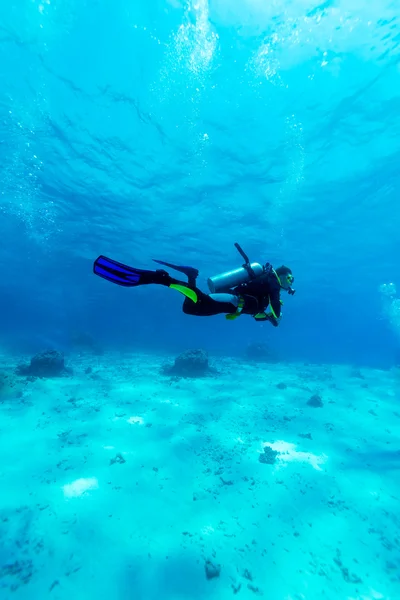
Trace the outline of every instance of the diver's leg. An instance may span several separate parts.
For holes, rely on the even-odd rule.
[[[220,303],[228,303],[234,305],[237,309],[237,307],[239,303],[239,298],[237,295],[226,293],[212,293],[214,294],[209,294],[209,297],[213,300]]]
[[[235,294],[224,293],[206,294],[197,288],[195,288],[197,298],[197,302],[192,302],[189,298],[185,298],[183,306],[183,313],[198,316],[211,316],[221,314],[225,314],[227,319],[237,318],[241,313],[248,314],[254,314],[258,312],[258,303],[256,298],[247,295],[239,296]]]
[[[168,286],[174,284],[191,288],[196,288],[196,279],[198,275],[198,270],[191,267],[174,267],[187,275],[189,285],[179,280],[173,278],[164,270],[147,270],[135,268],[116,261],[101,255],[95,261],[93,267],[93,272],[97,275],[113,283],[126,287],[133,287],[150,284],[156,284]],[[157,260],[162,264],[170,265]]]
[[[206,294],[197,288],[195,290],[197,297],[197,301],[195,302],[186,297],[183,306],[183,313],[196,316],[212,316],[220,314],[231,314],[236,312],[238,304],[238,299],[236,296],[229,294]]]
[[[164,270],[158,270],[154,271],[139,269],[118,262],[103,256],[101,256],[95,261],[93,269],[95,274],[116,284],[127,287],[133,287],[151,284],[162,285],[176,290],[185,296],[185,301],[183,307],[183,311],[187,314],[202,316],[208,316],[226,313],[235,313],[237,306],[237,301],[236,297],[230,294],[214,294],[212,298],[203,292],[194,284],[189,284],[173,278]],[[196,280],[197,272],[194,268],[192,273],[185,273],[191,282]]]

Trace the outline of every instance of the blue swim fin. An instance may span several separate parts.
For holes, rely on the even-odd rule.
[[[198,294],[195,290],[179,281],[171,278],[169,274],[164,270],[156,270],[156,271],[137,269],[118,262],[101,255],[94,261],[93,272],[97,275],[120,286],[131,287],[148,284],[158,284],[166,286],[176,290],[194,302],[198,302]],[[155,261],[165,265],[160,261]]]
[[[120,286],[131,287],[149,283],[157,283],[151,279],[156,279],[155,272],[151,271],[134,268],[123,264],[101,255],[95,261],[93,267],[93,273]]]

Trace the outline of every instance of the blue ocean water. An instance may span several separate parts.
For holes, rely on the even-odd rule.
[[[1,8],[1,122],[3,267],[1,316],[3,340],[41,345],[43,338],[66,344],[67,329],[82,326],[115,346],[147,343],[149,333],[161,347],[172,338],[183,347],[194,340],[222,350],[250,339],[273,335],[273,344],[283,345],[288,357],[391,364],[397,336],[381,316],[379,285],[398,280],[398,146],[399,50],[396,2],[382,2],[366,7],[361,3],[274,2],[269,8],[255,0],[234,4],[222,2],[118,2],[5,2]],[[91,260],[102,253],[136,266],[151,268],[151,257],[193,263],[205,277],[238,264],[233,242],[239,241],[253,260],[289,264],[295,272],[298,292],[279,331],[242,321],[233,329],[220,320],[214,322],[212,336],[203,323],[182,317],[178,299],[158,289],[135,297],[105,286],[91,276]]]
[[[62,412],[66,397],[114,408],[113,384],[121,400],[129,384],[152,411],[152,390],[141,388],[155,377],[151,364],[199,347],[231,368],[225,383],[170,383],[154,396],[166,394],[172,406],[186,392],[195,413],[209,414],[205,398],[221,398],[219,384],[248,402],[247,413],[220,421],[227,430],[237,417],[247,423],[250,443],[276,443],[283,438],[276,423],[270,440],[255,410],[251,398],[258,398],[260,410],[276,410],[272,395],[262,396],[262,382],[287,385],[298,376],[310,393],[322,394],[325,406],[347,399],[319,422],[307,421],[302,435],[327,435],[327,426],[356,427],[358,420],[345,422],[346,408],[364,406],[378,414],[379,401],[393,402],[376,421],[356,431],[358,452],[368,454],[371,431],[381,435],[378,455],[397,439],[399,428],[390,430],[398,398],[397,366],[400,360],[400,174],[400,42],[399,3],[395,1],[326,0],[113,0],[12,0],[0,2],[0,222],[1,226],[0,337],[2,368],[11,371],[19,362],[47,349],[63,352],[78,379],[26,381],[18,396],[3,400],[2,457],[19,455],[18,464],[2,480],[5,512],[31,505],[18,494],[25,485],[35,497],[36,475],[41,481],[40,503],[61,515],[55,490],[72,483],[48,476],[50,491],[44,486],[45,456],[53,463],[61,450],[52,442],[67,429],[75,441],[65,444],[69,453],[80,447],[79,432],[86,437],[83,451],[94,454],[89,474],[69,456],[72,479],[90,478],[89,490],[104,489],[96,469],[98,448],[118,446],[98,437],[118,416],[94,423],[81,406],[77,413]],[[204,556],[187,553],[166,576],[141,560],[167,533],[166,525],[199,510],[191,500],[168,498],[165,522],[152,492],[141,491],[140,504],[153,503],[158,527],[134,542],[112,527],[98,542],[99,557],[88,540],[114,501],[103,495],[93,527],[89,504],[64,518],[81,522],[86,533],[75,540],[98,562],[106,551],[110,570],[104,581],[93,565],[87,571],[85,553],[61,573],[68,552],[61,524],[52,538],[49,522],[38,524],[48,554],[23,582],[15,583],[10,565],[36,559],[18,554],[18,535],[28,545],[25,530],[37,515],[30,512],[13,532],[4,524],[14,520],[6,512],[1,532],[7,548],[0,556],[0,596],[6,598],[94,598],[143,599],[251,597],[263,593],[268,600],[400,598],[399,542],[390,541],[397,558],[370,559],[374,574],[366,587],[365,576],[351,578],[346,562],[333,551],[335,571],[321,587],[257,584],[245,577],[247,586],[217,577],[191,589],[185,582],[174,587],[170,581],[195,581]],[[290,265],[295,277],[296,296],[284,296],[283,319],[277,329],[243,315],[232,323],[222,317],[196,318],[182,314],[182,296],[159,285],[124,290],[92,275],[93,261],[100,253],[139,268],[154,269],[152,258],[192,265],[200,270],[199,286],[207,292],[207,277],[242,265],[233,243],[239,242],[253,261]],[[247,371],[242,359],[249,344],[266,344],[282,364]],[[398,447],[390,446],[389,473],[369,493],[397,499]],[[213,469],[203,457],[216,461],[216,450],[199,452],[193,439],[189,471]],[[235,490],[221,503],[240,502],[259,507],[266,495],[261,485],[258,496]],[[132,552],[135,576],[117,573],[121,548]],[[183,432],[183,423],[163,413],[167,425],[164,442],[153,440],[152,457],[170,435],[173,423]],[[75,339],[85,337],[103,352],[101,357],[85,352]],[[198,426],[204,436],[217,434],[213,415]],[[225,531],[225,563],[232,564],[232,531]],[[294,410],[295,396],[278,397],[283,414]],[[277,533],[275,564],[288,569]],[[387,507],[394,539],[399,526],[393,506]],[[137,512],[133,482],[123,501]],[[80,375],[97,367],[102,381],[79,379]],[[277,484],[278,498],[298,480],[292,472],[287,487]],[[156,490],[180,477],[179,467]],[[42,443],[22,431],[43,431]],[[33,414],[18,399],[33,398]],[[139,441],[146,446],[145,434],[155,429],[142,427]],[[241,476],[255,477],[250,461]],[[121,509],[121,519],[133,519],[128,507]],[[26,445],[39,448],[30,462]],[[325,494],[336,490],[333,474]],[[316,455],[328,454],[323,439]],[[190,486],[190,473],[184,472],[182,485]],[[129,447],[130,434],[118,432]],[[49,569],[55,572],[43,583],[43,576]],[[126,417],[142,419],[140,410]],[[80,572],[74,581],[64,573]],[[304,568],[301,578],[312,577]],[[352,386],[365,379],[356,392]],[[350,585],[343,591],[337,581]],[[338,449],[331,449],[340,464]]]

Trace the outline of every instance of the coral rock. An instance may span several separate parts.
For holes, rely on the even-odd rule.
[[[208,375],[213,371],[210,367],[207,353],[202,350],[188,350],[179,355],[175,360],[174,365],[164,367],[164,373],[174,375],[181,377],[203,377]]]
[[[209,560],[207,560],[205,564],[205,569],[206,577],[207,579],[211,579],[219,577],[221,569],[221,566],[213,563]]]
[[[112,465],[116,463],[119,464],[124,464],[126,461],[120,452],[114,458],[110,459],[110,465]]]
[[[31,358],[30,365],[20,365],[17,369],[17,373],[20,375],[26,375],[44,378],[59,377],[68,373],[68,369],[65,367],[63,354],[55,350],[51,351],[46,351],[38,354]]]
[[[307,405],[314,407],[323,407],[323,403],[321,398],[319,395],[315,394],[308,400]]]
[[[273,450],[270,446],[265,446],[264,449],[264,454],[260,454],[259,457],[259,462],[266,464],[273,464],[276,462],[276,458],[278,454],[278,452]]]

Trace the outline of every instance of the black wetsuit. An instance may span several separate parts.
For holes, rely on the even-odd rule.
[[[253,316],[258,315],[257,320],[269,320],[274,326],[278,325],[278,319],[281,313],[280,289],[280,284],[276,274],[270,266],[264,273],[247,283],[242,284],[230,290],[227,290],[221,293],[230,293],[243,299],[244,303],[242,310],[242,314],[248,314]],[[183,313],[198,316],[211,316],[219,314],[235,314],[238,309],[234,304],[227,302],[220,302],[215,300],[198,288],[193,281],[188,284],[196,293],[198,298],[196,303],[186,297],[183,306]],[[261,316],[270,304],[272,311],[272,317]],[[182,283],[177,280],[170,278],[171,282]]]

